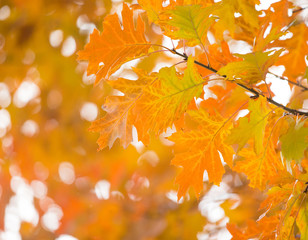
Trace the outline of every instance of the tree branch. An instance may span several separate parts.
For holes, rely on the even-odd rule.
[[[305,112],[287,107],[275,101],[271,98],[265,96],[261,93],[260,93],[253,88],[251,88],[245,85],[234,81],[237,85],[250,92],[254,94],[255,95],[251,97],[254,98],[256,98],[260,96],[266,97],[267,101],[272,104],[278,107],[283,109],[288,112],[294,115],[297,115],[308,116],[308,112]],[[218,71],[209,66],[199,62],[195,60],[194,63],[213,72],[217,74]],[[178,52],[174,49],[169,49],[169,51],[177,55],[182,57],[185,61],[189,58],[188,57],[185,53],[183,54]],[[291,82],[300,87],[307,88],[299,84],[299,85],[295,84],[297,83]],[[226,76],[225,75],[219,76],[226,78]]]

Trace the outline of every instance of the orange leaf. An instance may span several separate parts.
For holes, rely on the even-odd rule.
[[[281,64],[283,65],[287,65],[286,69],[284,74],[289,78],[295,78],[300,75],[304,74],[307,66],[305,61],[305,57],[308,53],[308,46],[307,42],[308,36],[308,28],[305,23],[301,23],[290,28],[290,32],[293,34],[292,38],[281,41],[278,43],[273,42],[273,46],[284,47],[290,52],[280,57],[278,62],[276,63],[277,65]]]
[[[203,53],[199,56],[198,61],[204,64],[208,64],[207,59],[207,56],[208,58],[210,63],[211,67],[217,70],[231,62],[239,61],[241,59],[232,55],[229,48],[228,44],[224,41],[221,41],[220,45],[215,43],[209,46],[208,45],[209,51],[209,52],[208,56],[205,55],[205,53]],[[203,67],[199,66],[197,66],[198,70],[202,76],[205,76],[209,74],[212,74],[213,72]]]
[[[96,74],[96,84],[103,78],[108,77],[117,70],[119,69],[122,64],[135,58],[148,53],[150,45],[146,40],[144,34],[144,24],[139,15],[135,29],[133,18],[133,10],[130,10],[126,4],[123,4],[122,17],[123,26],[121,27],[117,14],[110,15],[106,17],[103,23],[103,31],[101,35],[96,28],[90,36],[90,42],[85,46],[84,50],[78,51],[78,60],[89,60],[87,75]],[[102,62],[104,66],[100,66]]]
[[[104,117],[93,122],[89,130],[97,132],[100,132],[100,136],[97,142],[100,150],[108,146],[111,148],[115,140],[119,137],[123,146],[126,147],[131,143],[132,139],[132,127],[134,119],[133,114],[133,110],[135,106],[136,101],[139,99],[143,92],[143,88],[154,79],[140,71],[136,73],[139,75],[139,79],[135,81],[124,79],[119,79],[115,81],[109,81],[112,87],[121,91],[125,92],[125,96],[109,96],[104,105],[104,109],[108,112]]]
[[[278,173],[284,169],[279,155],[275,152],[274,143],[271,141],[266,143],[265,149],[262,153],[258,155],[251,149],[246,149],[246,148],[242,150],[240,155],[244,157],[244,160],[238,161],[233,169],[236,171],[245,173],[250,181],[250,186],[257,189],[264,190],[269,179],[273,177],[278,175]]]
[[[279,223],[279,218],[276,216],[272,216],[270,217],[264,217],[258,221],[256,222],[252,220],[248,220],[247,223],[247,228],[244,230],[239,229],[235,224],[229,223],[227,224],[227,228],[232,235],[234,237],[231,239],[235,240],[258,239],[275,239],[275,232],[276,228]]]
[[[199,127],[196,129],[185,132],[179,131],[173,134],[169,139],[175,143],[175,157],[172,161],[172,165],[182,166],[183,168],[179,175],[177,177],[175,182],[179,184],[178,199],[184,196],[189,186],[193,187],[198,197],[203,188],[203,176],[205,169],[208,173],[209,181],[219,185],[225,171],[221,161],[219,151],[221,152],[225,160],[230,165],[232,157],[231,153],[232,151],[230,147],[224,144],[222,139],[225,132],[224,126],[227,121],[220,116],[221,115],[211,116],[202,108],[196,111],[189,111],[188,114],[191,119],[197,123]]]

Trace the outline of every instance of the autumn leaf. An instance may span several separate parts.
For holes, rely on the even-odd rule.
[[[280,156],[276,153],[273,142],[267,142],[264,147],[264,151],[263,151],[258,155],[250,149],[244,149],[240,152],[240,156],[244,158],[243,160],[238,160],[234,168],[232,168],[236,171],[245,173],[250,181],[249,185],[254,188],[257,188],[261,190],[264,190],[269,179],[274,177],[278,175],[281,170],[285,169],[280,159]]]
[[[302,121],[298,120],[299,121],[295,121],[291,118],[289,128],[286,134],[285,134],[280,137],[281,145],[281,150],[282,154],[286,160],[287,161],[289,161],[294,160],[298,162],[299,161],[303,158],[304,154],[304,152],[308,146],[307,135],[308,137],[308,128],[304,126],[306,120]]]
[[[138,122],[137,129],[145,128],[147,132],[158,134],[163,132],[167,127],[171,127],[173,122],[179,119],[187,109],[188,106],[195,97],[199,97],[203,90],[203,85],[205,82],[200,76],[196,70],[193,58],[189,57],[187,64],[187,68],[185,71],[183,77],[177,74],[175,67],[167,68],[162,68],[159,72],[157,81],[145,88],[140,103],[137,107],[137,111],[141,113],[138,117]]]
[[[146,12],[150,21],[155,22],[157,22],[159,19],[159,15],[162,10],[163,10],[163,5],[162,7],[163,1],[161,0],[139,0],[138,2],[141,7],[145,10],[146,10]]]
[[[293,9],[294,7],[293,3],[287,0],[281,0],[281,1],[273,3],[272,3],[270,8],[264,11],[266,15],[266,17],[260,20],[266,24],[267,24],[271,22],[273,27],[274,28],[278,27],[280,29],[285,26],[292,22],[292,17],[288,15],[289,13],[289,9]],[[272,13],[274,12],[275,14]]]
[[[100,136],[97,142],[99,146],[99,149],[104,149],[107,145],[110,149],[115,141],[118,137],[125,148],[131,143],[132,139],[132,125],[133,127],[135,116],[134,118],[133,110],[138,100],[141,96],[145,87],[151,83],[155,79],[155,75],[149,76],[143,72],[139,70],[135,70],[137,73],[139,78],[135,81],[126,79],[119,79],[115,81],[109,81],[110,85],[114,88],[124,93],[124,96],[109,96],[106,101],[104,105],[104,109],[107,113],[104,117],[93,122],[89,130],[92,131],[99,132]]]
[[[289,51],[279,59],[278,63],[289,63],[284,74],[291,79],[297,77],[305,72],[307,65],[305,61],[305,57],[308,53],[308,46],[307,42],[308,36],[308,28],[305,23],[301,23],[293,26],[288,30],[292,33],[292,37],[288,39],[274,42],[272,45],[275,47],[284,47]]]
[[[259,4],[259,0],[224,0],[216,4],[220,6],[216,8],[215,15],[219,16],[219,21],[214,25],[213,30],[215,32],[215,36],[220,39],[223,39],[223,33],[226,29],[230,32],[231,36],[235,36],[235,33],[243,33],[244,29],[248,29],[253,32],[259,25],[258,13],[255,8],[255,4]],[[238,18],[235,18],[235,13],[239,13],[242,15]]]
[[[204,53],[200,54],[198,60],[202,63],[207,64],[208,60],[208,58],[212,68],[218,70],[222,67],[226,65],[230,62],[238,61],[241,59],[234,57],[231,53],[228,45],[227,42],[223,41],[219,44],[213,44],[209,46],[208,45],[209,52],[208,54]],[[198,70],[201,74],[202,76],[206,76],[212,73],[210,70],[198,65]]]
[[[255,84],[265,79],[265,76],[269,67],[273,65],[278,58],[282,51],[282,50],[275,51],[274,50],[265,52],[260,51],[246,54],[234,54],[238,57],[243,58],[243,61],[233,62],[229,63],[218,71],[218,74],[227,76],[228,79],[237,81],[241,83],[250,84]]]
[[[298,215],[296,219],[296,223],[299,229],[301,234],[301,238],[299,239],[307,239],[308,237],[308,224],[307,226],[308,218],[308,209],[307,196],[305,195],[302,197],[304,198],[302,201],[302,205],[299,211]]]
[[[226,130],[225,128],[226,120],[219,115],[211,116],[205,111],[207,110],[201,108],[197,111],[191,111],[187,112],[188,116],[200,126],[197,129],[188,131],[178,131],[168,138],[175,143],[175,157],[172,161],[172,164],[183,168],[177,177],[175,182],[179,184],[178,199],[183,197],[190,186],[194,188],[196,195],[199,196],[203,188],[203,179],[204,171],[207,171],[209,178],[209,182],[219,185],[222,177],[225,171],[221,161],[219,151],[223,156],[225,161],[229,164],[232,162],[231,155],[232,151],[229,146],[225,145],[222,140],[225,134]]]
[[[140,16],[137,18],[136,30],[135,28],[133,18],[133,11],[125,4],[123,4],[122,17],[122,27],[120,24],[117,14],[110,15],[106,17],[103,23],[103,32],[100,34],[95,28],[90,37],[90,42],[85,46],[84,50],[79,51],[78,55],[78,60],[89,60],[87,75],[96,74],[96,84],[104,78],[108,78],[113,73],[120,68],[122,64],[135,58],[148,53],[150,46],[144,35],[144,24]]]
[[[227,228],[232,235],[233,236],[232,240],[243,240],[255,238],[262,239],[274,239],[275,237],[275,230],[277,226],[279,223],[279,218],[276,216],[272,216],[270,217],[264,217],[257,222],[250,220],[247,221],[247,228],[244,230],[240,229],[235,225],[231,223],[227,223]]]
[[[262,151],[263,145],[263,139],[267,122],[268,115],[270,112],[267,106],[266,99],[260,96],[257,100],[250,100],[248,108],[250,111],[249,117],[246,116],[239,119],[238,122],[238,126],[232,129],[229,136],[227,137],[226,142],[228,144],[238,144],[237,152],[240,152],[245,145],[249,139],[254,138],[254,150],[257,155]]]
[[[276,40],[280,37],[286,34],[286,32],[280,32],[280,29],[277,27],[272,28],[270,24],[269,24],[260,29],[260,31],[254,45],[254,51],[262,51],[269,47],[270,43],[275,40]],[[269,33],[264,37],[268,28],[271,28]]]
[[[207,41],[207,31],[216,18],[209,15],[215,10],[216,5],[208,7],[203,7],[200,5],[186,5],[184,6],[178,6],[174,9],[167,12],[167,20],[163,21],[165,29],[165,34],[169,36],[173,39],[182,39],[186,40],[186,44],[189,46],[201,45],[205,50],[205,45]]]

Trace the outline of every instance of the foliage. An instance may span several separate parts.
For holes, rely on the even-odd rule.
[[[284,0],[274,3],[267,9],[261,9],[259,0],[205,0],[152,1],[139,0],[138,4],[103,1],[52,1],[36,0],[29,4],[19,0],[6,1],[0,11],[0,57],[1,67],[0,104],[1,139],[0,192],[0,238],[9,239],[54,239],[62,234],[68,234],[81,239],[193,239],[197,237],[207,239],[227,238],[238,239],[307,239],[307,210],[308,175],[307,146],[307,74],[308,36],[306,7],[299,2]],[[290,93],[290,98],[284,96],[285,105],[280,102],[282,89]],[[90,132],[98,132],[98,152],[94,143],[97,135]],[[215,209],[225,213],[215,217]],[[17,218],[14,225],[7,220]],[[79,52],[76,60],[74,45]],[[177,200],[173,196],[177,187]],[[96,120],[97,110],[101,116]]]

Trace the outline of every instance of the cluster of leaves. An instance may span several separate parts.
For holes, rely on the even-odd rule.
[[[96,30],[90,35],[90,41],[78,54],[78,60],[88,60],[87,73],[96,75],[96,85],[107,85],[116,90],[106,97],[103,107],[106,115],[92,123],[90,130],[101,133],[98,141],[99,149],[112,148],[116,141],[126,148],[133,140],[133,129],[137,131],[139,141],[147,146],[154,139],[173,129],[171,136],[165,138],[174,143],[173,147],[174,157],[171,163],[180,169],[176,179],[178,186],[178,199],[184,198],[190,188],[194,189],[196,196],[200,197],[205,192],[204,172],[208,174],[208,182],[219,185],[226,170],[246,175],[249,182],[249,187],[260,191],[268,197],[260,203],[257,217],[238,227],[236,221],[229,223],[227,227],[234,239],[308,239],[307,195],[308,169],[306,154],[308,143],[308,126],[306,120],[308,113],[304,108],[307,97],[307,81],[308,29],[304,17],[304,9],[291,1],[283,0],[273,4],[268,10],[256,10],[256,4],[260,4],[259,0],[212,1],[184,0],[180,1],[170,0],[168,4],[164,1],[151,1],[139,0],[139,5],[124,5],[121,14],[108,15],[104,20],[102,33]],[[293,93],[286,106],[276,101],[274,91],[268,81],[269,75],[274,75],[281,85],[287,82]],[[146,67],[146,62],[137,62],[129,73],[137,78],[133,80],[121,76],[127,62],[137,59],[154,58],[167,65],[155,71],[155,64]],[[235,54],[232,48],[237,42],[247,45],[251,48],[247,54]],[[169,47],[156,35],[163,35],[165,40],[169,38],[177,46]],[[272,72],[273,66],[284,66],[283,76]]]

